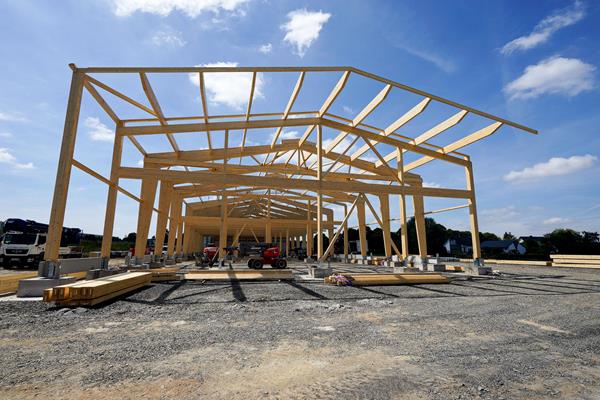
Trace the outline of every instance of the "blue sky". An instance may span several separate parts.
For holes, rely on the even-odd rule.
[[[599,83],[600,47],[600,3],[589,1],[453,1],[353,1],[169,0],[164,2],[136,0],[56,1],[0,1],[0,218],[17,217],[48,221],[71,71],[66,64],[73,62],[80,66],[184,66],[231,62],[243,66],[350,65],[507,118],[539,130],[539,136],[506,127],[490,138],[463,149],[473,157],[481,230],[499,233],[540,234],[558,227],[600,231],[600,102]],[[76,158],[107,176],[111,149],[112,122],[87,98],[82,109]],[[74,170],[65,225],[80,227],[91,233],[101,233],[107,187],[87,176]],[[197,89],[189,79],[180,77],[173,86],[159,77],[151,78],[167,116],[198,114]],[[281,111],[296,78],[277,80],[264,79],[255,111]],[[335,111],[351,118],[380,90],[357,81],[341,95]],[[431,163],[417,170],[431,186],[458,187],[464,179],[463,171],[448,170],[445,164]],[[126,198],[119,198],[115,235],[122,235],[135,230],[137,204]],[[215,80],[211,111],[233,112],[244,106],[234,92],[224,94]],[[464,210],[434,216],[449,228],[466,229],[469,221]],[[425,120],[404,132],[411,137],[443,120],[441,109],[438,120]],[[141,89],[126,81],[106,80],[142,100]],[[385,126],[390,106],[369,117],[368,123]],[[135,166],[140,159],[133,148],[125,148],[124,163]],[[460,203],[427,199],[426,209],[435,209]],[[463,132],[450,132],[434,144],[446,144]],[[314,81],[312,85],[330,88],[334,81]],[[140,187],[133,181],[122,184],[136,193]],[[307,105],[320,99],[304,98],[298,102]],[[392,213],[398,213],[397,201],[392,201]],[[147,142],[150,150],[158,143]]]

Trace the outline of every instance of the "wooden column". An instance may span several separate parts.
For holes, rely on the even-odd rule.
[[[273,241],[272,238],[272,234],[271,213],[271,198],[270,194],[271,192],[269,188],[267,195],[267,222],[265,228],[265,236],[264,240],[266,243],[270,243]]]
[[[400,203],[400,216],[401,226],[400,224],[401,232],[401,250],[403,258],[407,258],[409,254],[408,245],[407,219],[406,216],[406,199],[405,195],[400,195],[399,199]]]
[[[330,244],[333,239],[334,235],[333,221],[334,221],[333,213],[328,213],[327,215],[327,219],[330,224],[331,222],[331,227],[328,228],[328,236],[329,242]],[[334,254],[335,252],[334,248],[332,248],[331,254]]]
[[[427,252],[426,229],[424,211],[424,205],[423,196],[417,195],[413,195],[413,203],[415,223],[418,244],[419,252],[419,256],[423,258],[427,256]]]
[[[349,251],[348,223],[346,218],[346,220],[343,225],[343,231],[344,237],[343,242],[344,240],[343,247],[343,251],[345,260],[347,260]],[[348,211],[347,205],[344,204],[344,215],[347,215]]]
[[[322,166],[322,129],[321,125],[317,125],[317,178],[319,183],[317,197],[317,258],[320,259],[323,254],[323,242],[322,231],[323,233],[322,224]]]
[[[171,200],[170,213],[169,227],[168,248],[167,252],[169,257],[173,257],[175,251],[176,239],[178,223],[178,219],[181,213],[182,199],[178,196],[174,195]]]
[[[402,257],[407,258],[409,253],[408,246],[408,239],[406,211],[406,197],[403,193],[399,195],[400,207],[400,219],[401,241],[401,247]],[[402,186],[405,186],[404,179],[404,171],[403,148],[397,148],[397,163],[398,177],[402,184]]]
[[[147,242],[154,205],[157,185],[157,178],[142,178],[141,192],[140,197],[142,201],[139,206],[135,248],[135,256],[139,258],[143,257],[145,255],[145,251],[147,247]]]
[[[220,260],[224,259],[226,253],[224,249],[227,245],[228,223],[228,214],[227,199],[227,195],[223,193],[222,197],[221,208],[221,225],[219,233],[219,258]]]
[[[76,139],[84,78],[84,74],[80,72],[71,64],[73,71],[66,114],[59,160],[49,223],[47,240],[45,248],[45,260],[50,260],[54,261],[58,260],[63,225],[72,165],[72,161]]]
[[[289,257],[289,243],[290,245],[289,237],[290,239],[289,229],[286,230],[285,252],[286,257]]]
[[[476,206],[476,201],[474,185],[474,179],[473,174],[472,165],[469,161],[469,164],[465,167],[466,177],[466,181],[467,189],[471,192],[468,200],[471,232],[472,239],[473,255],[474,260],[481,258],[481,251],[479,235],[478,220]]]
[[[190,253],[190,246],[192,234],[192,229],[190,225],[184,222],[183,237],[182,253],[186,255]],[[186,213],[185,211],[186,216],[191,215],[191,211],[190,211],[189,207],[186,207]]]
[[[359,229],[359,234],[360,248],[361,254],[364,258],[367,254],[367,249],[366,226],[365,203],[364,199],[359,199],[357,203],[357,214]]]
[[[380,195],[379,198],[380,202],[381,214],[381,218],[383,226],[383,235],[385,255],[387,257],[392,257],[392,242],[390,224],[389,198],[389,195]]]
[[[118,168],[120,167],[122,154],[123,142],[123,137],[118,134],[119,127],[117,125],[113,148],[112,161],[110,177],[110,180],[114,185],[108,187],[107,203],[105,213],[103,236],[101,248],[101,257],[109,258],[112,245],[112,238],[113,234],[117,197],[118,192],[116,187],[119,183]]]
[[[307,241],[307,257],[312,257],[313,251],[313,234],[312,227],[311,206],[312,202],[308,199],[307,223],[306,231]]]
[[[157,219],[156,230],[156,234],[155,255],[161,255],[164,244],[164,241],[170,208],[173,189],[173,183],[169,181],[161,181],[160,186],[158,207],[159,211]]]

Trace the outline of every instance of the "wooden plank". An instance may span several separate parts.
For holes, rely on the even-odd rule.
[[[305,74],[303,70],[300,74],[292,93],[284,111],[282,119],[287,119],[292,107],[298,96],[302,86]],[[272,140],[271,147],[275,145],[279,137],[282,130],[282,126],[278,127]]]
[[[231,270],[219,271],[215,270],[203,271],[191,271],[183,275],[185,280],[268,280],[293,279],[293,274],[292,270],[286,269],[279,270],[277,269],[267,269],[263,270]]]
[[[0,294],[4,294],[9,293],[16,292],[18,288],[19,282],[22,279],[26,279],[35,277],[39,276],[37,272],[28,272],[26,273],[20,273],[1,275],[0,278]]]
[[[438,274],[361,274],[343,274],[350,278],[353,286],[368,286],[391,285],[403,285],[426,284],[445,284],[451,282],[448,277]],[[326,277],[323,282],[330,284],[334,284],[337,282],[330,277]]]
[[[552,263],[552,266],[555,267],[575,268],[583,268],[596,269],[600,269],[600,264],[594,264],[596,265],[590,264],[562,264]]]
[[[550,255],[551,260],[552,259],[571,259],[590,260],[600,260],[600,255],[581,255],[561,254],[554,254]]]

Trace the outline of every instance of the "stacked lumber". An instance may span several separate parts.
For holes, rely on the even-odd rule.
[[[329,284],[358,286],[401,285],[426,284],[434,284],[449,283],[450,279],[447,277],[440,274],[430,273],[408,274],[380,274],[374,273],[372,274],[352,274],[334,275],[324,278],[324,282]]]
[[[453,272],[465,272],[465,267],[456,265],[450,265],[446,264],[445,263],[446,271]]]
[[[181,275],[177,275],[180,270],[180,267],[167,267],[165,268],[154,268],[141,270],[141,272],[150,272],[152,275],[152,282],[173,281],[181,279]],[[134,269],[130,269],[127,271],[139,271]]]
[[[20,273],[8,274],[0,276],[0,294],[4,294],[16,292],[18,288],[19,282],[21,279],[25,279],[39,276],[37,272],[29,272],[27,273]]]
[[[551,265],[555,267],[584,268],[600,269],[600,255],[577,255],[558,254],[554,255],[551,255],[552,261]]]
[[[43,299],[44,302],[54,302],[60,306],[93,306],[138,289],[150,283],[153,275],[149,272],[128,272],[93,280],[85,280],[69,284],[58,286],[44,290]]]
[[[219,270],[197,271],[191,271],[183,275],[185,280],[282,280],[293,279],[293,270],[285,269],[246,270]]]

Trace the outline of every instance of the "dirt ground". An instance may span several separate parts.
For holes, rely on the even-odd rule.
[[[499,277],[471,279],[460,278],[447,285],[356,287],[335,287],[315,282],[252,282],[216,283],[186,282],[154,284],[97,309],[54,309],[40,302],[0,299],[0,399],[22,399],[61,397],[75,399],[195,399],[199,398],[224,399],[459,399],[481,398],[498,399],[600,399],[600,270],[501,266]]]

